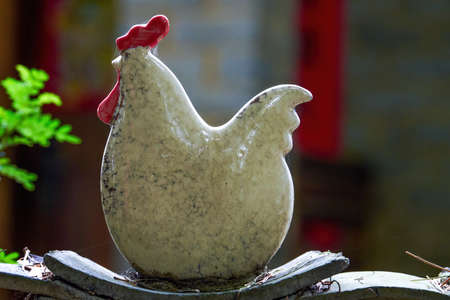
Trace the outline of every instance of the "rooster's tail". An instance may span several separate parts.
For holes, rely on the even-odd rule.
[[[250,123],[263,121],[279,123],[282,119],[286,119],[286,113],[295,112],[294,108],[298,105],[312,100],[312,94],[307,90],[299,86],[290,84],[285,84],[272,87],[258,94],[244,105],[236,114],[230,122],[233,121],[239,123]],[[296,117],[293,124],[286,129],[294,130],[299,125],[298,121],[298,117]],[[292,123],[287,120],[287,123]]]
[[[295,106],[308,101],[312,100],[312,95],[308,90],[296,85],[279,85],[261,92],[243,106],[229,122],[224,126],[226,130],[234,131],[234,135],[240,135],[244,137],[245,143],[251,143],[250,136],[255,140],[259,140],[263,145],[274,144],[279,144],[281,152],[285,154],[291,150],[292,146],[291,133],[299,126],[300,122],[299,118],[295,110]]]

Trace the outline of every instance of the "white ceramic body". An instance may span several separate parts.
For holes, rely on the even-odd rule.
[[[113,63],[120,72],[120,95],[103,160],[101,179],[102,204],[110,233],[121,252],[136,269],[146,275],[181,280],[211,278],[247,280],[261,271],[281,245],[289,227],[293,210],[293,182],[283,156],[292,148],[291,132],[300,124],[294,106],[313,97],[307,90],[294,85],[281,85],[262,92],[247,103],[229,122],[219,127],[210,127],[198,115],[178,80],[168,68],[145,48],[139,47],[125,51]]]

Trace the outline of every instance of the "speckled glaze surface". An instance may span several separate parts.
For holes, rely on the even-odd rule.
[[[292,149],[291,132],[300,124],[294,106],[313,98],[308,91],[296,85],[280,85],[261,92],[240,109],[230,121],[219,127],[208,126],[197,113],[175,75],[144,46],[124,50],[112,63],[120,74],[120,96],[111,123],[111,129],[103,159],[101,179],[102,206],[110,233],[120,251],[135,268],[146,276],[182,280],[214,279],[245,281],[259,274],[280,246],[290,225],[293,208],[293,182],[283,156]]]

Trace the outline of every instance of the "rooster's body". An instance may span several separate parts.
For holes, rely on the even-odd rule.
[[[259,274],[280,246],[288,230],[293,210],[293,183],[283,156],[292,148],[291,132],[300,124],[294,109],[295,105],[312,99],[309,92],[295,85],[281,85],[264,91],[251,100],[224,126],[212,127],[205,123],[197,113],[181,85],[172,72],[145,47],[138,46],[124,50],[114,63],[120,75],[118,103],[111,121],[111,130],[104,156],[102,170],[102,202],[110,233],[121,252],[137,270],[149,276],[179,280],[214,278],[243,281]]]

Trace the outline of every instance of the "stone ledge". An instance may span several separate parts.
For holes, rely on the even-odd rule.
[[[239,298],[241,300],[250,299],[273,299],[293,295],[319,281],[342,271],[349,265],[349,260],[340,254],[328,252],[310,251],[282,266],[272,270],[260,276],[260,278],[240,289],[217,292],[189,292],[185,293],[169,292],[145,289],[125,281],[123,277],[71,251],[51,251],[44,256],[44,263],[54,275],[51,280],[42,280],[31,277],[18,265],[0,264],[0,288],[4,288],[63,299],[151,299],[158,300],[187,299],[228,300]]]
[[[375,271],[371,272],[351,272],[341,273],[349,264],[349,259],[337,253],[314,251],[309,251],[286,264],[263,274],[253,281],[240,289],[215,292],[170,292],[146,289],[138,286],[125,278],[72,251],[51,251],[44,256],[44,264],[54,274],[50,279],[44,280],[33,277],[19,265],[0,264],[0,288],[15,290],[38,295],[37,299],[85,299],[89,300],[106,299],[146,299],[159,300],[192,299],[205,300],[292,299],[309,299],[314,300],[343,299],[400,299],[405,300],[420,299],[439,300],[450,299],[450,292],[445,291],[428,279],[400,273]]]

